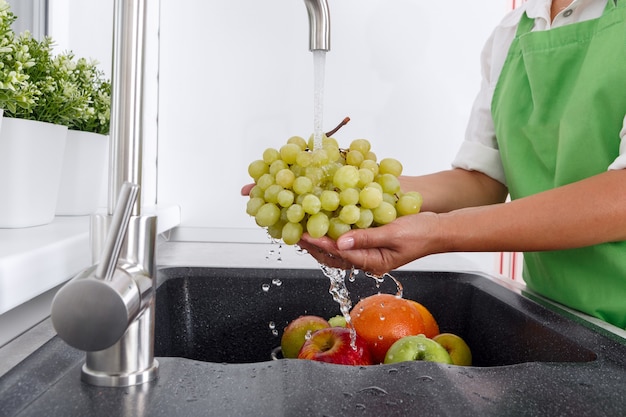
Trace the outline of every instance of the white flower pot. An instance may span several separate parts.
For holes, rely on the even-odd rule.
[[[108,152],[108,136],[94,133],[68,130],[63,167],[56,209],[56,215],[86,215],[94,213],[99,205],[104,182],[103,178],[107,170]]]
[[[0,120],[0,228],[19,228],[43,225],[51,222],[54,218],[67,133],[67,127],[43,122],[3,117]]]

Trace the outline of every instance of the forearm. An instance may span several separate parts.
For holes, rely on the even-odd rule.
[[[461,208],[486,205],[503,202],[507,195],[506,186],[479,172],[460,169],[453,169],[428,175],[411,177],[403,175],[400,179],[403,191],[419,191],[423,198],[422,211],[429,211],[439,213],[444,213]]]
[[[626,240],[626,170],[611,171],[565,186],[507,203],[457,210],[439,216],[440,238],[438,245],[441,252],[450,251],[535,251],[564,249],[587,246],[605,242]]]

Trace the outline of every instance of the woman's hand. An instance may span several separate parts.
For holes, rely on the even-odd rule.
[[[437,214],[428,212],[414,215],[404,216],[387,225],[367,229],[350,231],[339,237],[337,241],[327,237],[313,238],[305,233],[298,245],[309,252],[317,261],[328,266],[344,269],[348,269],[352,267],[378,275],[383,274],[421,257],[438,252],[437,246],[440,241]]]
[[[255,185],[254,183],[250,183],[243,186],[241,190],[241,195],[244,196],[248,196],[250,192],[250,191]]]

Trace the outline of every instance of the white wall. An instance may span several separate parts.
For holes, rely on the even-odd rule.
[[[280,147],[291,135],[310,135],[313,123],[313,60],[308,48],[308,19],[303,0],[160,0],[160,47],[148,61],[148,71],[159,72],[159,91],[151,91],[147,104],[158,108],[158,130],[147,137],[148,146],[158,146],[158,154],[147,152],[147,174],[155,177],[158,165],[157,201],[181,205],[182,225],[172,234],[173,239],[220,241],[267,241],[265,234],[245,213],[245,199],[238,193],[242,185],[248,182],[247,165],[267,147]],[[327,131],[347,115],[352,121],[335,136],[345,145],[358,136],[370,139],[378,155],[396,157],[404,163],[406,174],[418,174],[447,169],[463,137],[467,117],[479,84],[479,53],[492,28],[515,3],[511,0],[478,2],[466,0],[437,1],[395,0],[329,0],[331,19],[331,51],[327,54],[324,125]],[[51,0],[53,35],[63,49],[72,49],[77,55],[94,57],[110,69],[113,0]],[[159,1],[150,0],[152,40],[156,40],[157,30]],[[488,270],[494,262],[490,254],[476,255]]]
[[[308,50],[308,20],[305,6],[302,0],[162,0],[159,138],[159,201],[179,203],[182,208],[182,225],[175,237],[182,239],[236,240],[266,237],[245,213],[245,201],[239,194],[240,186],[250,181],[247,175],[247,163],[259,158],[266,147],[279,147],[292,135],[308,136],[312,131],[313,77],[312,55]],[[331,49],[326,58],[324,129],[329,130],[347,115],[352,121],[335,136],[344,146],[357,137],[369,138],[378,157],[391,156],[403,161],[407,175],[447,169],[463,137],[467,116],[479,84],[479,53],[491,30],[510,5],[510,1],[478,2],[463,0],[424,2],[409,0],[329,0],[331,19]]]

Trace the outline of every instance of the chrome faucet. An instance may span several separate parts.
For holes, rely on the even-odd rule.
[[[109,196],[107,213],[92,215],[90,232],[93,265],[80,273],[57,292],[52,304],[51,318],[57,334],[71,346],[86,351],[86,362],[82,368],[82,379],[87,383],[100,386],[126,386],[142,384],[157,377],[158,363],[154,357],[154,338],[156,275],[155,257],[157,220],[155,215],[142,215],[141,210],[141,182],[142,128],[143,56],[147,0],[115,0],[114,11],[112,91],[109,165]]]
[[[310,30],[309,35],[309,47],[310,51],[320,50],[325,51],[330,51],[330,15],[327,0],[304,0],[307,9],[309,21],[309,26]]]

